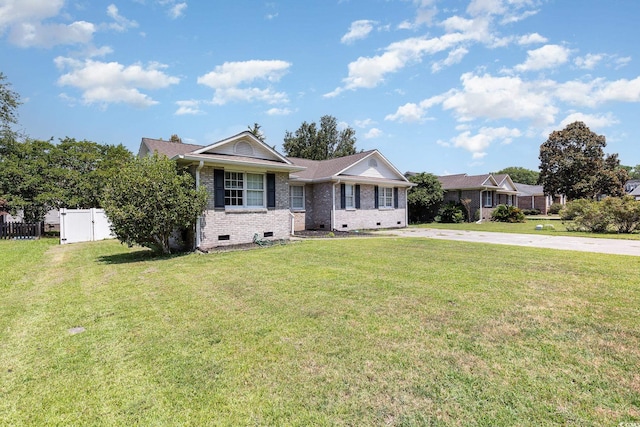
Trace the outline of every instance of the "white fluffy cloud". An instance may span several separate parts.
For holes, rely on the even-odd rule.
[[[64,0],[3,0],[0,4],[0,34],[8,33],[8,39],[12,44],[22,47],[43,47],[48,48],[62,44],[85,44],[91,40],[96,29],[94,24],[84,21],[77,21],[69,24],[53,23],[43,23],[43,21],[58,16],[64,5]]]
[[[174,114],[177,115],[196,115],[204,113],[200,108],[201,101],[197,100],[183,100],[175,102],[179,108]]]
[[[182,2],[174,5],[169,9],[168,14],[170,18],[175,19],[179,18],[179,17],[183,16],[187,8],[187,4],[186,2]]]
[[[285,61],[277,60],[251,60],[242,62],[227,62],[218,66],[212,71],[198,78],[196,82],[214,89],[213,104],[223,105],[231,101],[241,101],[248,102],[254,100],[266,102],[270,104],[283,103],[288,101],[287,95],[282,92],[277,92],[271,88],[247,87],[240,87],[244,85],[251,85],[261,81],[272,83],[278,82],[287,72],[291,64]]]
[[[513,37],[501,37],[493,29],[496,15],[516,17],[534,11],[530,10],[535,4],[535,0],[473,0],[467,10],[471,18],[455,15],[448,17],[437,25],[443,29],[443,34],[435,37],[425,36],[412,37],[389,44],[381,54],[366,57],[362,56],[348,64],[348,75],[342,81],[342,85],[324,95],[326,97],[335,97],[348,90],[355,90],[363,88],[373,88],[385,81],[386,76],[396,73],[410,65],[419,63],[427,56],[450,51],[444,60],[435,61],[431,68],[434,73],[443,68],[460,62],[468,52],[471,45],[480,43],[493,48],[506,45],[517,40]],[[420,11],[425,12],[430,17],[422,22],[427,23],[435,16],[434,1],[414,1]],[[518,41],[522,43],[542,42],[544,38],[537,34],[532,34]],[[421,25],[404,22],[400,28],[415,29]],[[529,66],[535,66],[532,62]]]
[[[527,51],[527,58],[525,62],[516,66],[514,69],[521,72],[541,70],[542,69],[555,68],[566,63],[569,59],[571,51],[567,48],[559,45],[546,45],[538,49]]]
[[[374,127],[369,130],[364,134],[364,138],[367,139],[372,139],[381,137],[383,135],[383,131],[379,129]]]
[[[292,113],[292,110],[291,110],[287,108],[272,108],[268,110],[267,109],[267,114],[271,116],[283,116],[288,115]]]
[[[138,107],[147,107],[158,103],[140,90],[150,90],[161,89],[180,82],[180,78],[169,76],[161,70],[167,67],[158,63],[151,63],[145,66],[138,64],[126,66],[116,62],[103,62],[91,60],[80,61],[75,59],[63,57],[56,57],[55,62],[59,69],[68,71],[58,79],[58,85],[74,87],[82,91],[82,99],[84,104],[99,104],[124,103]]]
[[[576,112],[568,115],[565,119],[560,122],[560,128],[565,128],[569,124],[578,121],[583,121],[591,130],[599,129],[612,126],[620,122],[618,120],[612,113],[596,114],[585,114],[580,112]]]
[[[345,44],[350,44],[357,40],[366,38],[373,29],[376,22],[369,20],[359,20],[351,23],[351,25],[348,32],[341,38],[341,42]]]
[[[62,24],[48,24],[44,25],[38,22],[32,23],[22,22],[12,26],[9,35],[10,42],[16,45],[24,48],[31,47],[40,47],[49,48],[57,45],[66,44],[85,44],[90,42],[96,29],[94,24],[84,21],[77,21],[68,25]]]
[[[472,153],[474,159],[483,158],[486,154],[486,150],[493,142],[500,142],[506,144],[511,143],[513,138],[519,137],[522,135],[519,129],[512,129],[505,127],[494,128],[492,127],[482,127],[476,134],[472,134],[471,131],[465,131],[454,137],[451,141],[452,146],[463,148]]]
[[[41,21],[58,15],[64,4],[64,0],[3,0],[0,4],[0,31],[4,31],[7,28],[17,24],[28,22],[32,23]]]
[[[459,41],[459,35],[449,35],[441,38],[428,38],[422,37],[406,39],[389,45],[382,54],[371,57],[361,57],[348,65],[348,77],[343,79],[344,86],[326,94],[325,97],[332,97],[336,96],[345,90],[354,90],[360,88],[373,88],[382,82],[387,74],[396,72],[403,68],[410,63],[419,62],[426,53],[436,53],[447,49]]]
[[[114,30],[119,32],[123,32],[130,28],[134,28],[138,26],[137,22],[133,20],[130,20],[119,14],[118,8],[113,4],[112,4],[107,7],[107,15],[115,21],[107,26]]]
[[[462,121],[467,121],[479,118],[494,119],[529,120],[540,124],[552,123],[558,110],[553,101],[545,89],[546,82],[528,82],[516,77],[496,77],[486,74],[481,76],[470,73],[464,73],[461,78],[463,90],[455,90],[441,103],[444,110],[453,110],[458,119]]]
[[[114,22],[97,25],[93,23],[81,20],[69,23],[54,22],[56,18],[66,19],[66,13],[62,10],[65,5],[65,0],[1,0],[0,5],[0,34],[7,33],[9,41],[13,44],[24,48],[33,47],[40,47],[49,48],[59,45],[90,44],[95,33],[100,29],[109,29],[121,32],[138,26],[136,21],[127,19],[119,13],[118,9],[113,3],[106,8],[106,13]]]
[[[517,41],[518,45],[526,45],[531,44],[546,43],[548,40],[544,37],[537,33],[533,33],[523,36],[519,37]]]

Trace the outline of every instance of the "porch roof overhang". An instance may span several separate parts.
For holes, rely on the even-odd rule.
[[[499,194],[516,195],[519,193],[515,190],[507,190],[501,187],[489,186],[479,186],[477,187],[453,188],[444,188],[443,191],[494,191]]]
[[[257,169],[261,169],[280,172],[287,172],[291,173],[305,170],[305,167],[269,160],[245,157],[204,154],[185,154],[176,156],[175,160],[182,163],[198,163],[202,161],[206,165],[213,165],[228,166],[240,168]]]
[[[346,183],[380,185],[384,185],[392,187],[405,187],[409,188],[417,185],[407,181],[403,181],[384,178],[369,177],[352,175],[333,175],[333,176],[320,179],[308,179],[298,178],[294,176],[290,177],[292,182],[307,183],[324,183],[328,182],[339,183]]]

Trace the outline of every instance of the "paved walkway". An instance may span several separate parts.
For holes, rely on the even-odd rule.
[[[420,237],[438,239],[497,244],[567,250],[624,255],[640,256],[640,240],[630,240],[595,238],[526,234],[514,234],[508,233],[434,229],[422,228],[406,228],[395,230],[386,230],[380,234],[395,235],[403,237]]]

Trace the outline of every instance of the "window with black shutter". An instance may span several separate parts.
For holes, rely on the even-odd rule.
[[[276,208],[276,189],[275,174],[271,173],[266,173],[267,183],[267,208]]]

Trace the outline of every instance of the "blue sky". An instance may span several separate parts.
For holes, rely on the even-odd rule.
[[[303,121],[318,123],[322,115],[334,115],[342,125],[355,128],[358,149],[378,149],[402,171],[425,171],[437,174],[461,173],[480,174],[515,165],[537,170],[539,148],[551,131],[563,129],[570,121],[583,120],[594,132],[607,136],[607,153],[619,153],[622,165],[640,164],[639,144],[640,68],[638,53],[640,2],[628,0],[317,0],[296,1],[203,0],[0,0],[0,69],[24,101],[19,110],[20,127],[29,137],[41,139],[70,137],[126,146],[136,153],[142,137],[165,138],[177,133],[186,142],[206,145],[240,132],[259,122],[269,144],[280,150],[285,131],[295,132]]]

